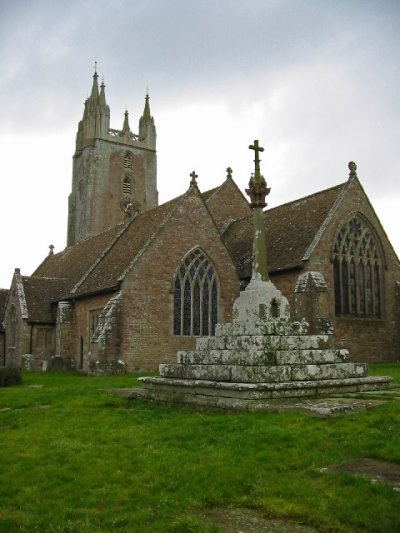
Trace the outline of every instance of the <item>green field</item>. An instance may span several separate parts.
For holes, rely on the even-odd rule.
[[[187,407],[169,407],[129,400],[102,392],[103,387],[132,387],[137,383],[135,375],[93,378],[75,374],[24,373],[23,385],[0,389],[0,532],[216,532],[221,530],[201,519],[199,510],[231,507],[256,509],[268,517],[279,518],[310,525],[324,532],[400,532],[400,493],[389,486],[346,473],[318,471],[326,466],[364,456],[400,464],[400,402],[393,400],[368,411],[324,419],[296,413],[240,413],[194,410]],[[400,365],[371,365],[370,374],[391,375],[400,384]]]

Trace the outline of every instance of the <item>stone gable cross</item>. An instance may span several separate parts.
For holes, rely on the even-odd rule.
[[[190,184],[193,185],[197,185],[197,181],[198,175],[194,172],[196,171],[192,171],[190,175],[191,179],[191,180]]]

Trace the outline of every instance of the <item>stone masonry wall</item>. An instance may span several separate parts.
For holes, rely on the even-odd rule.
[[[93,146],[85,148],[74,160],[73,183],[70,197],[69,244],[72,244],[72,236],[75,230],[75,239],[80,240],[99,233],[121,222],[125,216],[120,207],[120,201],[123,196],[122,186],[125,176],[130,178],[132,186],[132,197],[141,204],[142,211],[157,206],[158,198],[156,184],[156,155],[155,151],[98,139]],[[132,168],[124,168],[124,157],[127,151],[132,154]]]
[[[400,273],[399,262],[366,196],[357,180],[352,180],[348,190],[321,239],[304,268],[321,272],[324,277],[328,287],[328,304],[331,311],[332,321],[335,328],[336,346],[342,345],[350,351],[350,360],[355,361],[371,362],[392,361],[399,360],[399,342],[398,301],[396,301],[396,281],[400,281]],[[335,311],[333,277],[333,269],[331,261],[332,249],[337,230],[341,222],[347,218],[349,214],[356,212],[362,213],[373,227],[378,235],[384,250],[387,267],[383,273],[384,292],[382,299],[382,307],[384,311],[381,318],[335,317]]]
[[[213,216],[219,230],[223,232],[229,223],[229,221],[251,215],[251,210],[247,201],[236,185],[231,179],[227,179],[217,191],[211,196],[207,202],[207,206]]]
[[[206,253],[215,268],[219,282],[220,292],[219,322],[230,321],[232,306],[239,293],[239,284],[237,274],[230,257],[222,242],[196,187],[193,187],[177,210],[170,218],[158,236],[142,254],[125,279],[121,288],[123,294],[121,314],[122,319],[121,328],[122,345],[121,352],[126,360],[128,371],[141,369],[156,370],[160,362],[171,362],[175,360],[177,349],[192,349],[195,344],[195,337],[173,336],[173,286],[175,273],[181,261],[191,249],[199,247]]]
[[[75,319],[74,332],[72,340],[72,351],[71,353],[75,359],[77,368],[80,368],[80,356],[81,336],[83,340],[83,364],[81,370],[86,372],[89,371],[89,365],[92,360],[98,358],[97,347],[89,342],[90,334],[89,330],[90,326],[89,321],[91,311],[102,310],[112,296],[112,292],[92,297],[90,298],[80,299],[75,302]]]
[[[6,366],[20,367],[22,363],[21,355],[31,352],[31,326],[27,323],[26,316],[26,311],[23,301],[21,306],[20,293],[18,289],[20,275],[18,270],[13,278],[6,309],[4,319],[6,341],[5,352],[5,360]],[[11,336],[10,315],[13,305],[15,309],[16,327],[16,342],[12,343]]]

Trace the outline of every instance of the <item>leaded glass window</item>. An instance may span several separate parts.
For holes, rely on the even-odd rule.
[[[218,320],[218,302],[219,294],[218,285],[214,268],[206,256],[201,250],[197,248],[186,256],[176,273],[174,284],[174,335],[201,335],[206,336],[215,334],[215,326]]]
[[[335,315],[353,315],[363,317],[372,316],[381,317],[382,283],[382,255],[379,243],[367,223],[359,215],[354,215],[342,225],[336,237],[333,250],[333,266],[335,301]]]

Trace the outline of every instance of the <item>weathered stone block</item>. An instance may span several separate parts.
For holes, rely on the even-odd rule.
[[[282,350],[277,353],[277,364],[291,364],[289,365],[302,364],[306,365],[309,364],[324,364],[345,362],[347,357],[347,350],[335,350],[331,349],[321,350],[314,350]]]
[[[169,378],[205,380],[230,381],[231,377],[231,366],[227,365],[189,365],[167,364],[161,364],[159,368],[160,374],[162,377]]]
[[[314,365],[295,365],[291,366],[291,379],[295,381],[321,380],[328,379],[332,379],[334,380],[361,377],[365,377],[367,374],[367,364],[342,363],[336,364]]]

